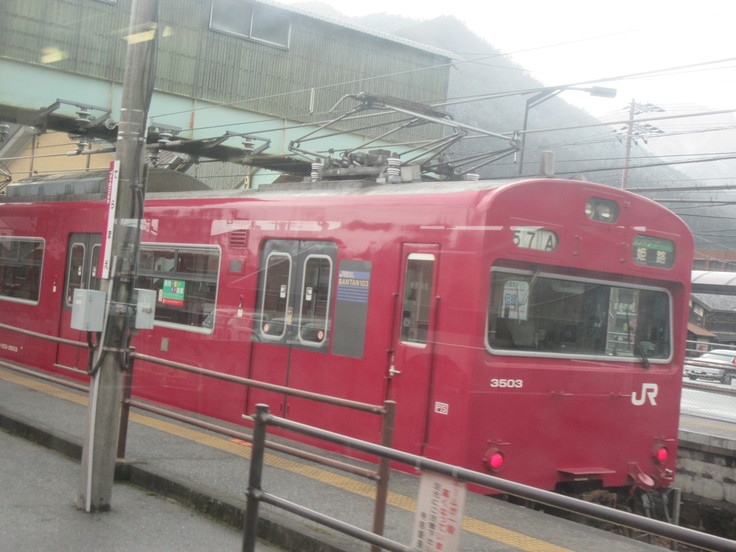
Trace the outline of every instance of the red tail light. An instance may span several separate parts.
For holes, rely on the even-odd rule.
[[[660,463],[664,463],[669,457],[669,450],[665,447],[661,447],[656,451],[655,456],[656,460]]]
[[[486,467],[488,469],[495,472],[499,471],[504,467],[505,461],[505,457],[504,453],[497,449],[493,448],[493,449],[488,450],[483,460]]]

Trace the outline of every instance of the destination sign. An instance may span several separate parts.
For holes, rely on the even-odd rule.
[[[674,265],[676,248],[675,244],[672,240],[644,235],[640,234],[634,239],[632,252],[634,263],[638,265],[660,268],[670,268]]]
[[[519,248],[550,252],[555,250],[558,245],[558,236],[554,231],[534,226],[512,226],[511,229],[513,233],[513,243]]]

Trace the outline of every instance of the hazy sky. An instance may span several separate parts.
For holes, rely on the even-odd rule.
[[[593,98],[578,92],[565,92],[564,100],[585,108],[596,116],[623,109],[632,99],[657,104],[669,110],[678,110],[682,104],[695,104],[713,109],[736,109],[736,4],[731,0],[704,0],[686,3],[676,0],[559,0],[555,2],[534,0],[419,2],[415,0],[320,0],[347,15],[358,16],[373,13],[395,14],[423,20],[443,15],[453,15],[490,44],[509,54],[534,77],[549,86],[560,85],[686,66],[692,66],[664,75],[660,73],[624,80],[617,79],[599,85],[617,88],[618,96],[614,99]],[[301,0],[277,0],[284,4],[298,4]],[[718,60],[731,60],[716,64],[708,64]]]

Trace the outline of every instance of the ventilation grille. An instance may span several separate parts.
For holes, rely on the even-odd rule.
[[[235,230],[230,233],[229,240],[229,244],[231,248],[239,248],[243,249],[247,247],[248,241],[248,230]]]

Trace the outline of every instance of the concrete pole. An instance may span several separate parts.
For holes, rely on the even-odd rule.
[[[635,99],[632,99],[630,104],[628,124],[627,125],[625,154],[624,165],[622,176],[621,188],[626,189],[628,180],[628,176],[630,163],[631,149],[633,137],[634,120],[636,104]]]
[[[144,175],[145,146],[148,110],[153,89],[157,45],[158,17],[158,0],[133,0],[130,23],[120,118],[116,148],[116,158],[120,162],[119,183],[114,212],[113,236],[107,247],[111,247],[113,262],[109,280],[102,280],[102,290],[107,292],[108,312],[100,346],[97,351],[90,383],[90,394],[82,461],[80,489],[76,505],[87,512],[105,511],[110,509],[115,466],[122,393],[122,372],[127,368],[128,360],[126,355],[134,312],[132,302],[143,204],[145,196]]]

